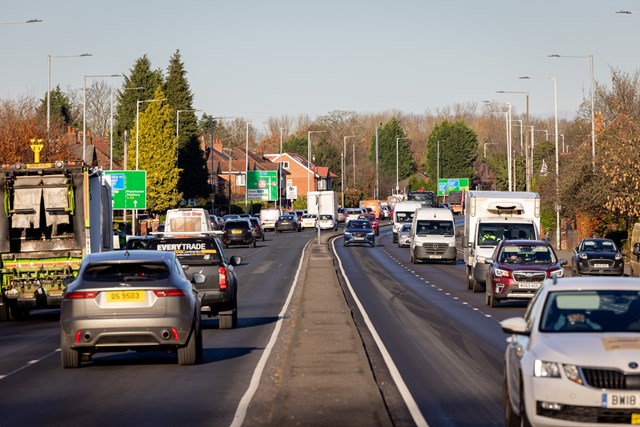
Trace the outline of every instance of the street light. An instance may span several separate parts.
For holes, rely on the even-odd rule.
[[[181,110],[177,110],[176,113],[176,163],[176,167],[180,166],[179,165],[178,158],[178,149],[179,129],[179,125],[180,119],[179,121],[180,113],[183,112],[194,112],[201,111],[203,110],[195,109],[183,109]]]
[[[640,14],[640,12],[635,12],[624,10],[619,10],[621,11],[617,11],[614,13],[621,14],[629,14],[627,15],[636,14]]]
[[[485,159],[487,155],[487,151],[486,146],[489,145],[499,145],[496,143],[492,143],[486,142],[484,143],[483,144],[484,157]]]
[[[39,23],[43,22],[42,20],[38,19],[28,19],[30,20],[16,21],[6,21],[0,22],[0,25],[21,24]]]
[[[50,127],[50,103],[51,81],[51,59],[67,58],[80,57],[87,57],[93,55],[88,53],[82,53],[84,54],[72,55],[48,55],[48,74],[47,97],[47,137],[49,137]]]
[[[214,207],[215,201],[215,190],[214,169],[214,136],[215,124],[217,120],[227,119],[231,119],[236,117],[210,117],[211,123],[211,153],[210,151],[211,157],[211,187],[212,191],[211,210],[211,214],[213,214],[215,206]]]
[[[553,54],[548,57],[561,58],[567,58],[588,59],[590,66],[590,75],[591,109],[591,131],[592,153],[592,169],[595,173],[595,159],[596,155],[595,146],[595,109],[594,105],[595,93],[594,67],[593,62],[593,55],[585,56],[579,56],[563,55]]]
[[[512,191],[512,170],[511,166],[512,158],[512,144],[511,121],[511,114],[512,112],[511,103],[507,102],[503,104],[507,107],[507,112],[505,112],[506,139],[507,145],[507,162],[508,184],[508,191]],[[490,103],[492,101],[484,101]]]
[[[280,210],[282,207],[282,199],[280,191],[281,189],[281,171],[282,167],[283,135],[283,131],[288,130],[288,128],[284,127],[283,127],[279,129],[280,133],[280,149],[278,163],[278,180],[277,178],[278,186],[278,192],[277,190],[278,198],[278,202],[277,206],[278,206]]]
[[[530,158],[529,151],[529,145],[525,139],[524,143],[525,147],[525,166],[526,176],[525,180],[526,184],[526,191],[530,191],[531,184],[532,170],[532,162]],[[525,95],[526,105],[524,126],[527,127],[529,120],[529,91],[502,91],[496,91],[496,93],[505,94],[521,94]]]
[[[141,103],[160,102],[167,100],[167,98],[163,98],[161,99],[139,100],[136,101],[136,145],[135,149],[136,153],[136,170],[140,169],[139,168],[139,158],[138,154],[139,138],[139,106]]]
[[[247,209],[246,213],[250,213],[248,206],[248,170],[249,162],[248,158],[249,136],[249,126],[251,123],[251,121],[246,121],[245,147],[245,208]]]
[[[342,168],[342,206],[344,209],[345,205],[345,196],[346,174],[346,142],[348,138],[353,138],[356,136],[344,136],[343,139],[343,145]]]
[[[557,81],[556,77],[539,77],[523,76],[519,79],[544,79],[553,81],[554,95],[554,115],[555,137],[555,154],[556,182],[556,201],[555,205],[556,215],[556,247],[561,250],[560,231],[560,217],[559,194],[559,161],[558,120],[557,97]]]
[[[310,171],[311,169],[311,134],[314,133],[323,133],[327,131],[321,131],[317,130],[315,131],[311,130],[313,131],[308,131],[308,163]],[[310,191],[310,176],[308,172],[307,173],[307,196]]]
[[[86,162],[86,85],[87,77],[92,78],[106,78],[121,77],[121,74],[112,74],[110,75],[84,75],[83,100],[83,145],[82,158],[83,162]],[[112,109],[110,113],[112,114]],[[112,122],[112,115],[111,119]],[[112,101],[111,104],[112,107]]]

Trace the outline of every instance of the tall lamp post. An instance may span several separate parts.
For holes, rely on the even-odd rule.
[[[105,78],[122,77],[122,74],[112,74],[110,75],[84,75],[83,100],[83,143],[82,160],[86,163],[86,84],[87,78]],[[112,116],[111,119],[112,122]]]
[[[30,20],[14,21],[4,21],[0,22],[0,25],[21,24],[39,23],[43,22],[42,20],[38,19],[28,19]]]
[[[342,167],[342,206],[344,209],[345,205],[345,187],[347,183],[346,176],[346,142],[348,138],[353,138],[356,136],[344,136],[343,139],[343,144]]]
[[[51,87],[51,65],[52,59],[70,58],[79,57],[88,57],[93,55],[89,53],[82,53],[84,54],[70,55],[48,55],[48,73],[47,96],[47,137],[49,137],[50,127],[50,117],[51,103],[50,99]]]
[[[591,131],[592,153],[592,169],[595,173],[595,160],[596,156],[595,143],[595,108],[594,104],[595,96],[595,83],[594,74],[593,55],[585,56],[560,55],[556,54],[553,54],[548,57],[559,58],[567,58],[588,59],[590,66],[590,86],[591,108]]]
[[[508,191],[512,191],[512,170],[511,166],[512,160],[512,143],[511,120],[511,111],[512,113],[511,103],[507,102],[501,105],[507,106],[507,112],[504,112],[505,116],[506,137],[507,149],[507,163],[508,185]],[[492,101],[483,101],[492,104]]]
[[[531,184],[532,170],[532,162],[530,157],[529,149],[529,145],[525,139],[524,143],[525,147],[525,173],[526,191],[530,191]],[[524,94],[525,96],[526,105],[524,127],[527,128],[529,121],[529,91],[502,91],[496,91],[496,93],[503,94]]]
[[[555,138],[555,165],[556,179],[555,177],[556,185],[556,200],[555,204],[556,216],[556,247],[561,250],[560,219],[559,188],[559,142],[558,138],[559,134],[558,129],[558,119],[557,96],[557,81],[556,77],[539,77],[523,76],[519,79],[537,79],[550,80],[553,82],[554,96],[554,116]]]
[[[215,183],[216,185],[214,174],[214,140],[215,142],[214,135],[215,125],[217,120],[227,119],[231,119],[236,117],[210,117],[211,123],[211,153],[210,151],[211,157],[211,191],[212,189],[211,198],[212,196],[211,205],[211,214],[215,213],[214,212],[215,204]]]
[[[245,144],[245,180],[244,178],[245,184],[245,205],[246,213],[250,213],[248,206],[248,174],[249,160],[248,156],[249,140],[249,127],[252,121],[246,121]]]
[[[277,177],[278,185],[278,205],[279,209],[282,209],[282,199],[280,191],[281,189],[281,173],[282,165],[283,143],[283,132],[289,128],[283,127],[279,129],[280,133],[280,141],[278,165],[278,179]]]
[[[311,130],[313,131],[308,131],[308,162],[309,168],[312,173],[314,173],[311,169],[311,135],[313,133],[324,133],[327,131],[323,131],[317,130],[315,131]],[[310,176],[308,171],[307,174],[307,196],[310,191]]]

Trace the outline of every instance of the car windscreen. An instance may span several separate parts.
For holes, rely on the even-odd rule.
[[[503,240],[521,239],[528,240],[533,240],[537,238],[533,224],[515,224],[493,223],[481,223],[478,228],[477,244],[481,246],[485,245],[494,246],[499,242]]]
[[[167,251],[171,251],[175,253],[182,264],[190,265],[201,264],[219,264],[222,260],[222,256],[217,245],[213,238],[186,238],[162,239],[154,240],[148,245],[147,249],[151,249]]]
[[[405,212],[399,211],[395,211],[396,222],[401,223],[407,223],[412,222],[414,213],[414,211],[409,211]]]
[[[225,230],[234,229],[249,229],[250,227],[249,223],[248,222],[243,220],[244,221],[227,221],[225,224]]]
[[[452,236],[454,235],[454,227],[452,221],[428,220],[418,220],[416,224],[416,235],[421,236],[435,235]]]
[[[602,241],[594,240],[583,240],[581,251],[596,252],[617,252],[618,249],[613,241],[609,241],[601,240]]]
[[[97,263],[88,265],[84,270],[82,276],[83,282],[98,282],[111,285],[116,286],[120,283],[126,283],[140,281],[151,281],[167,279],[170,275],[169,267],[163,262],[138,262],[116,263],[108,263]]]
[[[350,221],[347,225],[347,229],[352,229],[356,230],[361,229],[359,230],[371,229],[371,225],[370,225],[369,221]]]
[[[501,248],[500,253],[498,256],[498,262],[509,264],[550,264],[558,262],[555,255],[550,247],[546,245],[515,245],[507,244]]]
[[[640,330],[640,291],[608,289],[601,290],[559,291],[550,292],[547,297],[541,315],[539,331],[546,332],[632,332],[637,334]],[[621,339],[618,337],[611,337],[611,340]],[[605,348],[608,343],[604,342]]]

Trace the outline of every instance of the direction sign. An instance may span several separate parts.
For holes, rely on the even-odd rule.
[[[139,209],[143,210],[146,209],[146,171],[131,171],[109,170],[103,172],[109,176],[111,181],[112,193],[113,209],[130,209],[134,210]]]
[[[277,171],[247,171],[247,199],[253,201],[274,201],[278,199],[278,188]]]

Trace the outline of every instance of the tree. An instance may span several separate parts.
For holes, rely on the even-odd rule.
[[[109,84],[103,80],[92,81],[86,92],[86,118],[87,122],[86,127],[92,136],[103,137],[107,136],[110,130],[111,106],[111,88]]]
[[[205,198],[211,195],[211,191],[208,182],[208,174],[205,153],[198,138],[200,133],[193,105],[193,95],[186,77],[186,72],[178,49],[171,58],[169,64],[164,89],[169,104],[174,110],[174,120],[180,120],[175,124],[174,129],[179,130],[177,145],[178,166],[181,171],[178,186],[178,190],[185,199]]]
[[[176,166],[176,140],[173,127],[172,110],[165,101],[159,101],[165,97],[163,90],[158,86],[154,98],[156,102],[149,102],[148,108],[139,116],[139,140],[136,154],[136,144],[130,144],[128,148],[128,156],[134,163],[137,154],[139,171],[144,169],[147,173],[147,208],[153,212],[163,212],[170,208],[177,206],[183,195],[178,191],[179,170]],[[134,136],[136,132],[135,126],[131,131]]]
[[[395,117],[390,120],[382,127],[378,130],[378,147],[379,169],[386,176],[395,178],[397,170],[400,181],[407,178],[415,173],[415,168],[405,133],[399,121]],[[369,154],[369,160],[375,164],[376,147],[375,134],[372,138]]]
[[[125,76],[122,88],[119,92],[117,102],[117,108],[115,114],[113,152],[114,150],[114,161],[121,161],[124,151],[124,137],[125,131],[129,132],[135,125],[136,115],[137,101],[152,99],[157,87],[162,84],[162,74],[160,70],[151,70],[151,64],[146,54],[137,60],[129,76]],[[148,103],[142,103],[140,106],[140,112],[147,108]],[[129,135],[129,142],[131,139],[131,135]]]
[[[50,91],[50,124],[52,129],[58,128],[60,132],[65,132],[67,127],[72,125],[74,120],[70,98],[60,89],[59,84],[55,88]],[[47,109],[47,95],[46,92],[38,107],[37,111],[37,115],[39,119],[46,123]]]
[[[477,135],[461,120],[451,122],[445,120],[434,127],[427,140],[427,157],[425,161],[425,167],[429,177],[429,190],[436,191],[436,177],[443,178],[474,178],[474,163],[477,157],[478,143]],[[436,171],[438,164],[440,171]]]
[[[308,140],[305,136],[293,135],[283,141],[283,152],[292,153],[296,153],[305,158],[305,160],[308,156]]]

